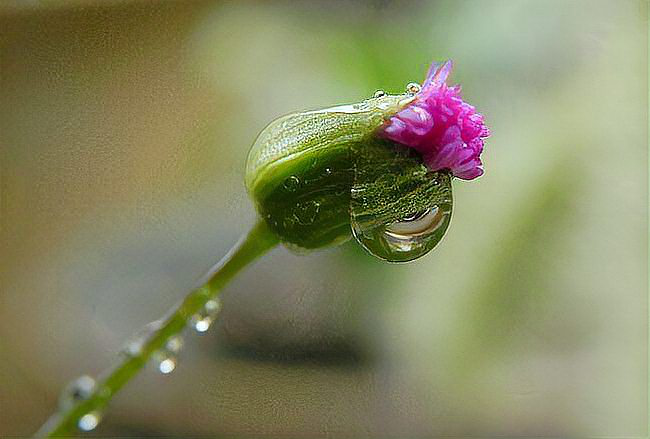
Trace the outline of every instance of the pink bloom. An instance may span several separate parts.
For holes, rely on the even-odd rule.
[[[430,68],[425,81],[415,100],[393,116],[383,128],[383,136],[396,142],[412,147],[421,153],[426,164],[433,171],[448,169],[458,178],[470,180],[484,174],[480,155],[483,149],[483,138],[489,136],[490,132],[483,122],[483,116],[475,111],[475,108],[461,99],[459,86],[448,86],[445,82],[452,69],[452,62],[448,61],[441,65],[434,63]]]

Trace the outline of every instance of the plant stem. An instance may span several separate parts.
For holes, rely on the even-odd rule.
[[[65,435],[75,435],[78,431],[77,425],[81,417],[92,412],[101,411],[118,391],[145,366],[153,354],[164,347],[167,341],[186,327],[189,319],[203,308],[208,301],[215,298],[225,285],[241,270],[257,258],[275,246],[279,241],[275,234],[269,230],[265,222],[260,220],[228,253],[205,277],[201,286],[189,293],[179,305],[171,310],[167,316],[162,318],[156,328],[142,343],[136,353],[122,356],[119,364],[100,375],[90,396],[53,415],[36,434],[36,437],[51,437]]]

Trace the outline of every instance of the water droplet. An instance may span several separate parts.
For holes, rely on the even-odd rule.
[[[93,411],[86,414],[79,418],[78,424],[78,428],[83,431],[91,431],[95,429],[98,425],[101,419],[101,414],[97,411]]]
[[[411,82],[407,84],[406,88],[406,92],[410,94],[417,94],[421,89],[421,85],[415,82]]]
[[[196,314],[191,317],[190,325],[199,333],[203,333],[207,331],[216,318],[221,308],[221,302],[217,299],[211,299],[205,304],[200,312]]]
[[[140,355],[142,351],[142,343],[136,340],[132,340],[134,341],[128,341],[123,348],[121,352],[125,355],[129,357],[134,357]]]
[[[176,358],[171,356],[164,358],[162,358],[159,362],[158,367],[159,371],[163,374],[168,374],[172,372],[176,368],[177,362]]]
[[[374,143],[369,141],[360,148],[355,149],[354,168],[354,183],[351,189],[350,204],[350,221],[354,237],[369,253],[383,260],[391,262],[406,262],[419,258],[433,249],[440,241],[448,228],[452,211],[452,186],[451,173],[444,171],[429,171],[417,156],[396,154],[380,142]]]
[[[171,353],[175,354],[179,353],[183,346],[183,339],[181,336],[178,335],[170,337],[165,345],[166,350]]]
[[[324,174],[327,175],[331,175],[332,173],[332,172],[331,168],[328,167],[324,169]]]
[[[183,338],[179,335],[174,335],[169,338],[161,349],[156,351],[153,355],[153,358],[157,365],[157,370],[163,374],[168,374],[175,370],[178,362],[177,356],[183,347]]]
[[[320,210],[320,204],[316,201],[309,201],[309,202],[298,204],[293,210],[293,215],[299,224],[304,225],[308,225],[312,224],[315,220]]]
[[[411,214],[393,223],[383,225],[363,226],[352,217],[352,227],[355,238],[365,249],[378,258],[392,262],[407,262],[419,258],[434,248],[440,241],[444,235],[451,219],[452,204],[441,204],[424,211]]]
[[[284,188],[288,191],[293,192],[297,190],[299,188],[300,184],[300,179],[296,176],[289,176],[283,183]]]
[[[386,93],[385,91],[380,89],[380,90],[375,91],[373,95],[374,98],[378,98],[382,97],[386,95]]]
[[[126,342],[121,352],[124,356],[133,357],[141,355],[143,347],[146,343],[162,326],[162,321],[157,320],[152,322],[151,322],[146,325]]]
[[[59,401],[59,407],[63,410],[68,409],[78,402],[88,399],[92,395],[96,388],[96,383],[95,379],[87,375],[83,375],[68,384],[61,394]]]

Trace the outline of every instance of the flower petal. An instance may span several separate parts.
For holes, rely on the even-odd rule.
[[[421,153],[427,166],[433,170],[448,169],[456,176],[463,179],[472,179],[484,174],[480,157],[483,150],[483,138],[490,136],[490,130],[484,125],[483,115],[477,113],[474,107],[462,100],[460,86],[447,87],[446,80],[451,72],[453,64],[450,60],[441,64],[435,63],[431,65],[423,86],[413,102],[393,116],[383,128],[381,135],[398,143],[412,147]]]

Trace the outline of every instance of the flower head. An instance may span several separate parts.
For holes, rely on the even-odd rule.
[[[310,249],[339,244],[352,237],[352,230],[361,230],[363,235],[401,221],[416,221],[417,225],[407,230],[417,230],[418,238],[401,245],[394,255],[380,257],[395,261],[410,260],[428,251],[439,241],[447,227],[452,203],[451,177],[446,173],[430,173],[418,154],[404,154],[403,148],[395,148],[395,143],[377,135],[386,120],[413,102],[414,95],[389,95],[381,93],[359,103],[290,114],[275,120],[261,131],[249,153],[246,169],[246,185],[259,215],[282,241],[293,248]],[[437,227],[428,227],[423,231],[432,236],[425,239],[422,230],[417,229],[422,223],[421,218],[434,221]],[[440,215],[428,214],[436,206]]]
[[[381,135],[396,142],[413,148],[422,154],[425,163],[430,170],[434,171],[448,169],[458,178],[470,180],[484,174],[480,155],[483,149],[483,138],[489,136],[490,132],[483,122],[483,116],[475,111],[474,107],[461,99],[460,86],[448,86],[445,82],[452,69],[452,62],[448,61],[441,65],[434,63],[430,68],[421,90],[417,92],[414,101],[391,117],[383,128]]]

